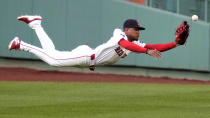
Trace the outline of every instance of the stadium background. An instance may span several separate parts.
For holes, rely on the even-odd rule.
[[[140,118],[210,118],[210,101],[210,62],[210,47],[210,27],[209,22],[210,0],[107,0],[0,0],[0,71],[0,117],[3,118]],[[146,30],[141,32],[141,40],[147,43],[165,43],[174,40],[174,36],[176,28],[184,19],[190,22],[191,30],[189,40],[186,46],[182,46],[170,51],[163,53],[163,58],[156,60],[144,54],[134,54],[130,55],[125,59],[112,66],[98,67],[95,72],[91,72],[88,68],[62,67],[53,67],[48,65],[32,55],[25,52],[15,51],[8,51],[7,47],[9,42],[14,36],[18,36],[26,42],[39,46],[41,46],[34,32],[25,24],[16,20],[16,17],[23,14],[37,14],[43,17],[43,26],[59,50],[70,50],[81,44],[88,43],[91,47],[95,47],[100,44],[107,41],[116,27],[122,28],[123,21],[128,18],[135,18],[140,20],[140,24],[147,28]],[[196,14],[201,18],[196,22],[191,22],[191,14]],[[195,80],[185,80],[187,79],[197,79]]]
[[[89,0],[86,1],[82,0],[14,0],[1,0],[0,9],[1,16],[0,19],[0,36],[1,40],[0,47],[1,65],[16,65],[9,60],[26,59],[22,61],[24,62],[32,60],[39,60],[34,56],[24,52],[20,52],[8,51],[7,48],[9,42],[14,36],[18,36],[26,42],[39,46],[41,46],[34,32],[26,25],[16,20],[16,17],[23,14],[37,14],[43,16],[43,26],[48,34],[52,39],[57,49],[62,50],[69,50],[73,49],[79,45],[88,43],[93,48],[108,40],[112,34],[114,28],[122,28],[122,25],[125,19],[130,18],[134,18],[139,20],[142,26],[146,27],[146,30],[141,32],[140,40],[144,41],[146,43],[165,43],[174,40],[174,35],[176,27],[184,20],[187,20],[190,24],[191,28],[189,40],[186,46],[181,46],[175,49],[163,53],[163,57],[159,60],[155,60],[147,55],[141,54],[132,54],[114,65],[117,68],[135,67],[136,70],[144,68],[153,70],[152,72],[157,72],[161,70],[181,71],[190,72],[195,72],[194,75],[203,74],[208,80],[210,69],[210,24],[209,26],[210,17],[209,13],[210,9],[210,0],[138,0]],[[191,22],[191,15],[196,14],[201,18],[196,22]],[[31,66],[36,62],[30,62]],[[77,69],[78,71],[82,71],[83,69]]]

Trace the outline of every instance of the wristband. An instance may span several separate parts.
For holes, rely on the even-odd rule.
[[[147,48],[145,53],[148,54],[149,48],[148,50]]]

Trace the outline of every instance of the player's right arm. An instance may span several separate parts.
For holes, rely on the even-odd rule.
[[[124,48],[133,52],[141,53],[145,53],[149,55],[154,57],[155,58],[161,58],[161,52],[155,49],[153,50],[152,48],[151,50],[147,48],[142,47],[132,42],[126,40],[122,38],[118,43],[120,46]]]

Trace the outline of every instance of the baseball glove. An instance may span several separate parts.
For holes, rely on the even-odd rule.
[[[188,23],[187,25],[187,21],[183,21],[178,27],[176,30],[176,36],[175,41],[177,44],[184,45],[185,44],[189,34],[189,27],[190,27]]]

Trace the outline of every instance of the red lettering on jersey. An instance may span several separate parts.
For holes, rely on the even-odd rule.
[[[115,51],[118,55],[119,56],[122,58],[126,57],[128,55],[119,47],[118,47],[114,49]]]

